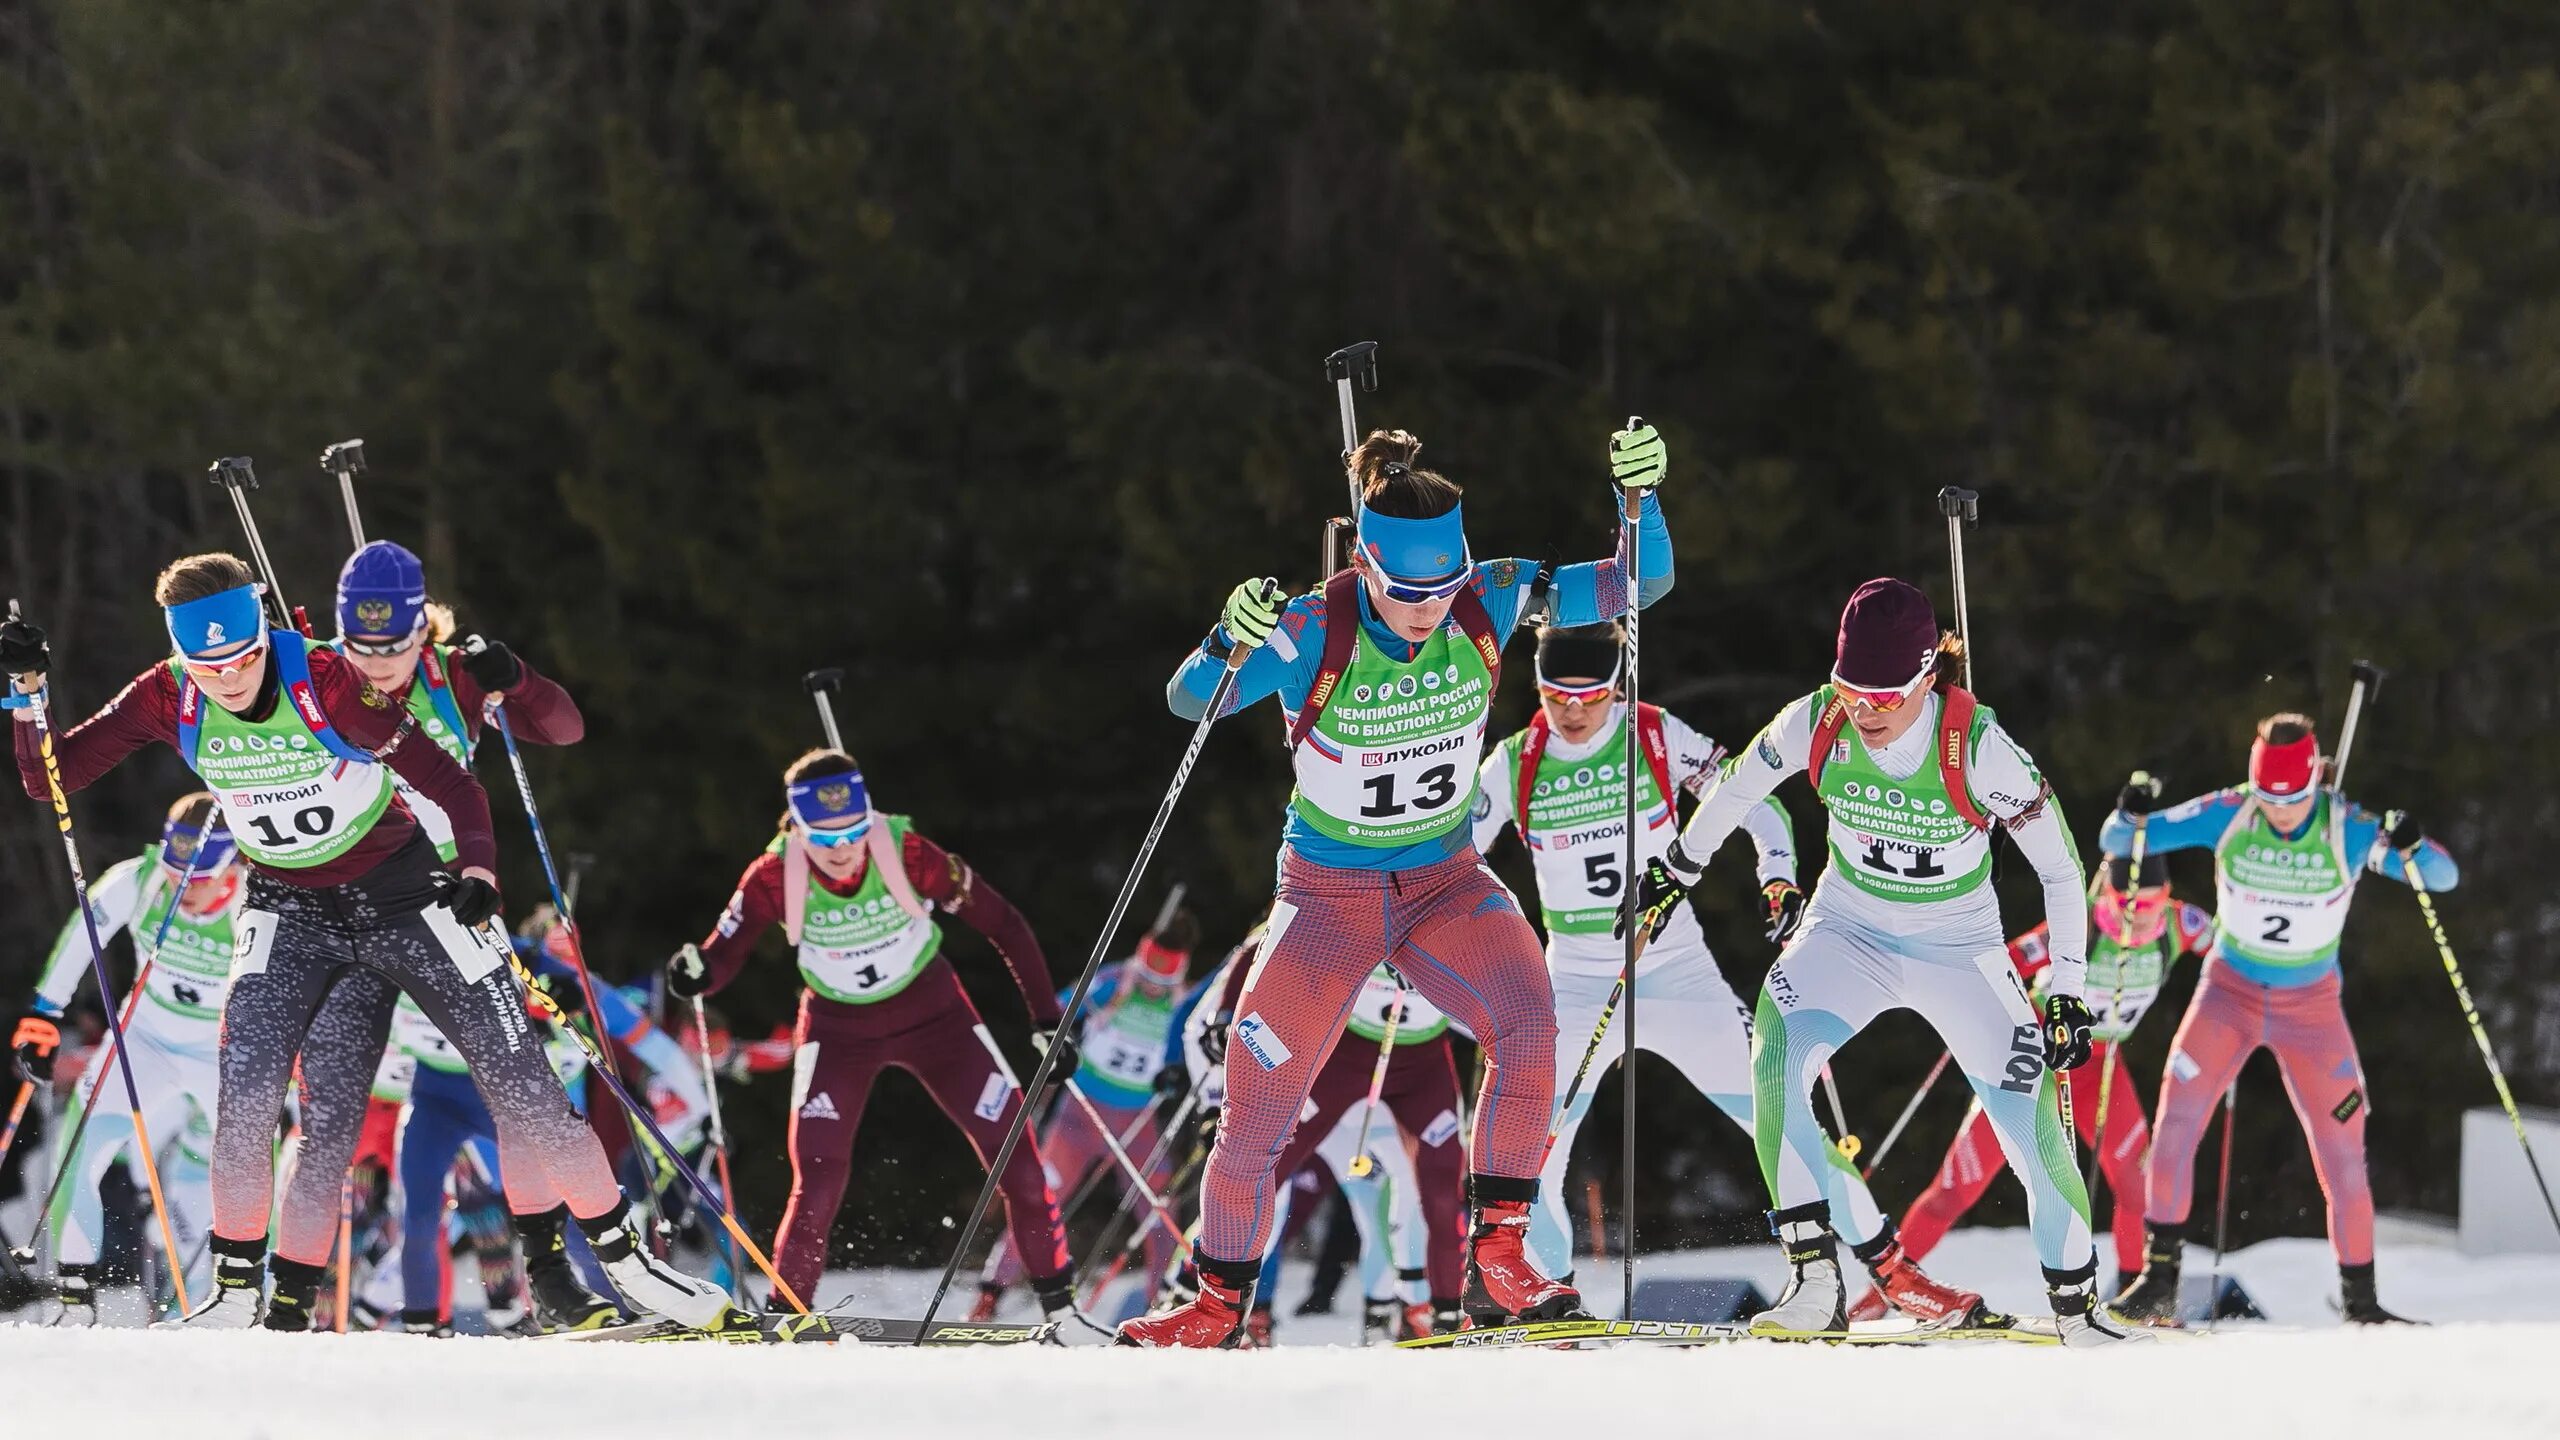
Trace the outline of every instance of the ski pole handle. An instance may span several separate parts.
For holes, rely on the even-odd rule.
[[[1348,475],[1348,460],[1359,444],[1354,385],[1373,394],[1377,388],[1377,341],[1363,341],[1341,348],[1326,358],[1327,375],[1335,384],[1341,425],[1343,458],[1346,466],[1346,481],[1349,488],[1350,514],[1356,517],[1360,510],[1361,498],[1358,481]]]
[[[827,667],[808,672],[803,678],[804,687],[811,696],[820,715],[822,726],[830,748],[840,753],[846,753],[831,701],[832,695],[841,691],[845,675],[841,668]]]
[[[351,539],[356,548],[361,549],[366,542],[355,492],[354,476],[365,472],[364,442],[360,437],[335,443],[324,448],[320,458],[321,468],[337,476],[346,510]]]

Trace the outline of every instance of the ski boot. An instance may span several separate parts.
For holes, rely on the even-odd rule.
[[[402,1333],[429,1338],[452,1338],[455,1331],[438,1309],[430,1308],[413,1310],[404,1308],[399,1315]]]
[[[2416,1325],[2425,1323],[2401,1316],[2382,1307],[2377,1298],[2374,1264],[2368,1262],[2361,1265],[2341,1265],[2341,1311],[2347,1323],[2365,1325]]]
[[[1769,1222],[1794,1272],[1774,1306],[1750,1319],[1749,1332],[1756,1336],[1790,1339],[1835,1338],[1846,1335],[1848,1327],[1843,1278],[1837,1258],[1837,1238],[1828,1225],[1828,1203],[1818,1201],[1770,1213]]]
[[[257,1326],[266,1267],[266,1243],[264,1238],[241,1241],[214,1235],[209,1242],[215,1288],[194,1310],[177,1319],[155,1322],[153,1327],[178,1326],[208,1329],[245,1329]]]
[[[1276,1344],[1276,1316],[1272,1306],[1258,1303],[1250,1308],[1247,1314],[1243,1335],[1235,1347],[1241,1349],[1270,1349]]]
[[[756,1326],[754,1317],[733,1307],[725,1290],[667,1265],[644,1249],[626,1199],[605,1215],[577,1220],[613,1285],[635,1308],[671,1319],[690,1328],[718,1334]]]
[[[1858,1254],[1875,1283],[1877,1294],[1894,1310],[1916,1322],[1923,1331],[1962,1329],[1975,1322],[1984,1308],[1981,1294],[1944,1284],[1927,1276],[1888,1230],[1881,1243],[1860,1247]],[[1860,1318],[1853,1312],[1847,1319]]]
[[[58,1303],[56,1312],[49,1323],[56,1326],[79,1326],[94,1327],[99,1323],[96,1303],[94,1266],[89,1264],[65,1263],[59,1265],[54,1297]]]
[[[2068,1347],[2080,1348],[2124,1342],[2153,1342],[2157,1339],[2138,1325],[2130,1325],[2095,1302],[2096,1261],[2095,1254],[2077,1270],[2063,1271],[2047,1268],[2043,1270],[2061,1344]]]
[[[548,1211],[511,1217],[525,1257],[525,1284],[530,1304],[529,1322],[536,1333],[595,1330],[623,1323],[620,1308],[586,1288],[566,1250],[565,1231],[568,1215],[564,1204]]]
[[[1117,1344],[1157,1348],[1235,1348],[1242,1334],[1260,1269],[1259,1261],[1228,1262],[1201,1256],[1198,1261],[1195,1293],[1188,1299],[1162,1311],[1127,1321],[1118,1327]]]
[[[1428,1330],[1414,1332],[1435,1335],[1453,1335],[1467,1328],[1467,1321],[1461,1301],[1454,1297],[1434,1297],[1429,1303]],[[1572,1283],[1569,1275],[1563,1283]],[[1408,1309],[1408,1323],[1413,1312]]]
[[[2109,1303],[2108,1310],[2124,1323],[2162,1328],[2182,1328],[2180,1301],[2184,1225],[2155,1223],[2151,1226],[2144,1267],[2136,1278]]]
[[[979,1286],[976,1298],[966,1316],[967,1323],[981,1325],[994,1321],[1000,1310],[1005,1287],[982,1282]]]
[[[1076,1302],[1072,1275],[1062,1273],[1051,1277],[1032,1277],[1030,1283],[1045,1322],[1060,1328],[1052,1334],[1052,1343],[1065,1344],[1057,1336],[1069,1322],[1110,1339],[1114,1333],[1091,1320]]]
[[[1478,1174],[1470,1179],[1476,1209],[1465,1269],[1461,1309],[1475,1328],[1586,1317],[1577,1290],[1542,1274],[1525,1250],[1537,1181]]]
[[[314,1328],[318,1298],[328,1272],[327,1265],[298,1262],[279,1255],[270,1264],[272,1284],[262,1325],[265,1329],[277,1331],[306,1332]]]
[[[1872,1283],[1862,1289],[1859,1294],[1847,1307],[1846,1318],[1852,1325],[1886,1319],[1895,1313],[1877,1285]]]
[[[1403,1325],[1406,1306],[1402,1301],[1391,1298],[1364,1298],[1360,1344],[1364,1347],[1393,1343],[1403,1337]]]

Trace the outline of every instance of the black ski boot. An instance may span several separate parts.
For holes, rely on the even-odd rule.
[[[595,1330],[622,1323],[620,1309],[584,1286],[565,1246],[566,1205],[545,1212],[511,1217],[525,1257],[524,1280],[532,1301],[534,1319],[544,1333]]]
[[[279,1331],[304,1332],[313,1329],[313,1317],[320,1289],[327,1272],[326,1265],[302,1263],[277,1255],[269,1264],[272,1285],[262,1328]]]
[[[432,1308],[413,1310],[404,1308],[400,1313],[402,1333],[432,1338],[451,1338],[455,1333],[451,1325],[445,1321],[439,1310]]]
[[[2142,1272],[2106,1307],[2125,1323],[2164,1328],[2180,1328],[2184,1324],[2180,1311],[2181,1270],[2185,1228],[2183,1224],[2152,1224]]]
[[[2413,1325],[2424,1324],[2388,1311],[2377,1300],[2374,1264],[2368,1262],[2361,1265],[2344,1265],[2340,1266],[2342,1313],[2347,1323],[2367,1325]]]
[[[1361,1342],[1363,1347],[1394,1343],[1403,1315],[1403,1302],[1392,1297],[1384,1299],[1364,1299]]]

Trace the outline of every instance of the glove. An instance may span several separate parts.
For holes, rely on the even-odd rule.
[[[1051,1071],[1054,1076],[1063,1077],[1072,1076],[1077,1070],[1080,1060],[1080,1053],[1073,1034],[1063,1029],[1036,1030],[1032,1038],[1035,1048],[1044,1054],[1055,1052],[1057,1057]]]
[[[670,959],[666,968],[667,987],[670,993],[681,998],[692,998],[703,994],[709,989],[709,978],[707,965],[696,944],[686,943]]]
[[[585,1011],[584,987],[573,978],[548,975],[536,975],[534,983],[551,1001],[564,1017],[573,1017]]]
[[[1156,1096],[1163,1100],[1175,1101],[1190,1088],[1190,1079],[1186,1065],[1170,1064],[1160,1069],[1153,1079],[1152,1088]]]
[[[29,1081],[40,1084],[50,1084],[60,1043],[60,1030],[53,1018],[30,1012],[19,1020],[13,1034],[11,1044],[17,1067]]]
[[[2147,771],[2135,771],[2120,791],[2117,804],[2120,812],[2129,816],[2139,816],[2153,813],[2161,808],[2162,782]]]
[[[522,682],[524,666],[506,645],[475,634],[467,638],[461,647],[463,668],[484,691],[494,694],[505,692]]]
[[[1647,489],[1659,484],[1664,477],[1667,461],[1666,446],[1658,431],[1651,425],[1638,422],[1631,428],[1613,432],[1610,443],[1610,461],[1614,482],[1626,489]]]
[[[1212,1065],[1222,1065],[1228,1049],[1229,1028],[1232,1022],[1232,1015],[1216,1015],[1206,1022],[1200,1037],[1200,1048],[1205,1059]]]
[[[1638,881],[1634,903],[1641,929],[1648,933],[1658,926],[1688,894],[1689,882],[1682,880],[1663,858],[1651,861]],[[1613,928],[1613,938],[1625,938],[1626,913],[1621,911]],[[1678,848],[1675,840],[1673,850]]]
[[[2384,817],[2385,837],[2391,849],[2405,852],[2418,844],[2426,837],[2422,825],[2405,810],[2393,810]]]
[[[2060,1071],[2073,1069],[2087,1062],[2091,1055],[2093,1017],[2077,996],[2059,995],[2048,1000],[2044,1023],[2045,1061],[2049,1069]]]
[[[49,651],[44,630],[32,623],[21,619],[12,618],[0,625],[0,672],[11,676],[40,675],[48,669]]]
[[[1231,643],[1249,649],[1258,647],[1268,639],[1276,625],[1283,599],[1279,585],[1275,579],[1264,578],[1240,583],[1230,594],[1222,611],[1221,625]]]
[[[438,872],[437,884],[439,902],[448,908],[458,922],[467,928],[475,928],[489,921],[498,913],[501,897],[496,887],[487,880],[475,875],[454,875],[449,872]]]
[[[1802,890],[1792,880],[1776,879],[1764,885],[1762,891],[1768,924],[1764,935],[1773,943],[1783,945],[1792,937],[1800,926],[1805,900]]]

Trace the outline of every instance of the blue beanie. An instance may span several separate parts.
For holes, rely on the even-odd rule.
[[[416,633],[423,619],[426,596],[422,565],[414,554],[396,543],[379,540],[368,543],[351,556],[340,572],[337,591],[337,619],[340,635],[374,640],[400,640]]]

